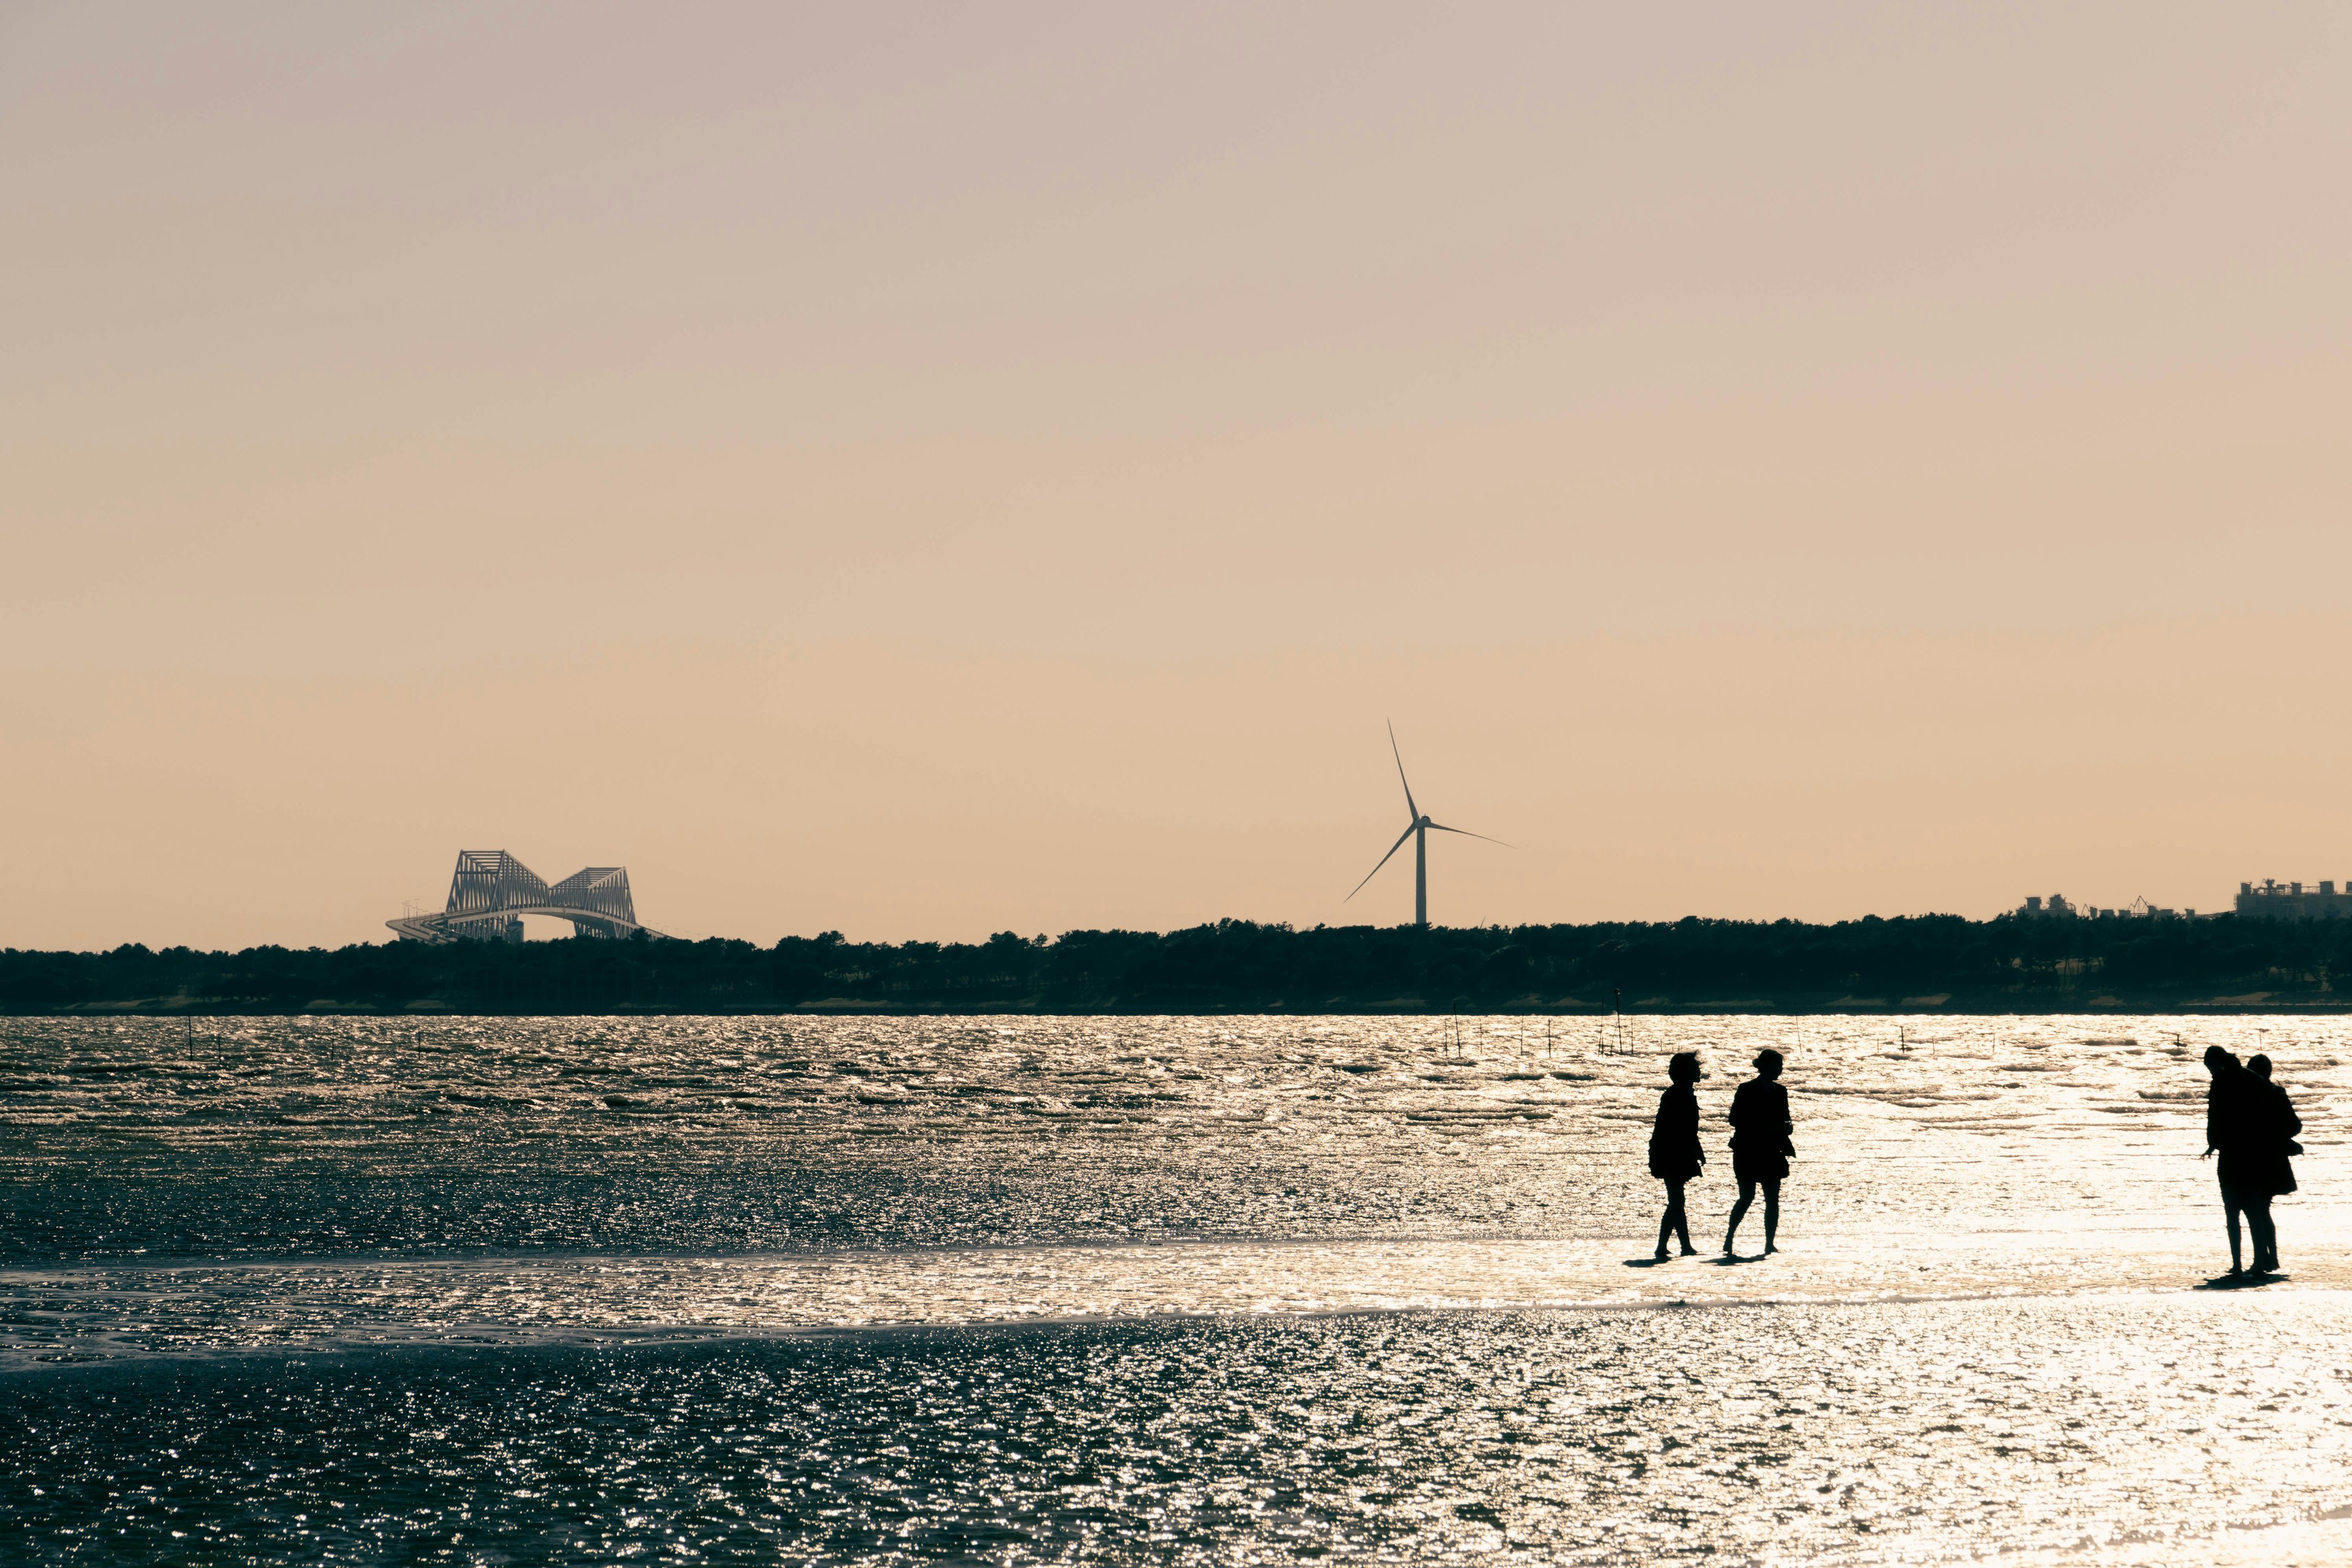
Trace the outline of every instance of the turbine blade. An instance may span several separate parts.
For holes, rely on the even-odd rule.
[[[1433,821],[1428,825],[1432,830],[1454,833],[1463,836],[1472,837],[1507,847],[1514,847],[1504,841],[1494,839],[1486,836],[1475,833],[1437,824]]]
[[[1392,721],[1388,726],[1391,741],[1392,753],[1396,759],[1401,779],[1407,798],[1410,814],[1417,820],[1421,816],[1412,795],[1402,763],[1401,754],[1394,736]]]
[[[1367,877],[1342,901],[1351,900],[1355,893],[1360,890],[1413,834],[1418,825],[1417,820],[1414,825],[1409,826]]]

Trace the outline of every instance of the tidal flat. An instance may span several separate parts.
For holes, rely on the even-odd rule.
[[[2352,1556],[2352,1215],[2337,1173],[2352,1075],[2330,1020],[2311,1018],[1535,1018],[17,1019],[0,1026],[0,1557],[26,1562],[1145,1561],[2323,1562]],[[1660,1196],[1643,1152],[1668,1053],[1696,1048],[1710,1173],[1691,1189],[1694,1234],[1712,1252],[1731,1197],[1722,1109],[1763,1045],[1787,1053],[1798,1147],[1776,1257],[1697,1258],[1651,1264]],[[2228,1258],[2202,1134],[2203,1046],[2270,1054],[2306,1121],[2301,1193],[2277,1205],[2286,1278],[2249,1289],[2209,1289]]]

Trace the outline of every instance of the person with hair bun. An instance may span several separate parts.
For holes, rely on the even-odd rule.
[[[1696,1052],[1675,1054],[1669,1064],[1670,1085],[1662,1094],[1649,1145],[1648,1161],[1651,1174],[1665,1183],[1668,1205],[1660,1225],[1654,1259],[1669,1259],[1669,1237],[1678,1237],[1683,1257],[1695,1256],[1685,1207],[1685,1184],[1703,1173],[1705,1153],[1698,1133],[1699,1115],[1693,1086],[1704,1076]]]
[[[1759,1076],[1739,1084],[1727,1115],[1734,1131],[1730,1142],[1739,1195],[1731,1212],[1723,1249],[1725,1257],[1737,1257],[1733,1240],[1760,1184],[1765,1193],[1765,1253],[1775,1253],[1780,1182],[1788,1175],[1792,1131],[1787,1090],[1779,1081],[1783,1064],[1782,1054],[1766,1047],[1752,1061]]]
[[[2281,1270],[2274,1217],[2270,1209],[2271,1199],[2290,1194],[2298,1189],[2290,1157],[2304,1152],[2296,1138],[2303,1127],[2285,1089],[2273,1081],[2273,1064],[2267,1055],[2256,1054],[2246,1061],[2256,1155],[2250,1163],[2250,1205],[2255,1245],[2254,1271],[2275,1273]]]

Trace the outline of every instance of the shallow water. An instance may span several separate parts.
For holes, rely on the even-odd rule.
[[[1396,1561],[1538,1555],[1549,1562],[1777,1558],[1904,1563],[1927,1555],[2171,1543],[2189,1562],[2282,1526],[2306,1524],[2352,1461],[2352,1394],[2340,1354],[2352,1317],[2337,1296],[2222,1303],[2197,1296],[2134,1305],[2128,1335],[2061,1300],[1583,1313],[1476,1312],[915,1331],[585,1351],[567,1348],[181,1362],[19,1382],[29,1462],[5,1478],[10,1518],[47,1512],[53,1544],[278,1551],[292,1555],[482,1560],[694,1555],[759,1560],[814,1549],[845,1558],[1072,1556],[1157,1561],[1285,1560],[1302,1551]]]
[[[1997,1552],[2168,1561],[2344,1559],[2352,1254],[2335,1165],[2351,1080],[2329,1019],[1639,1019],[1627,1033],[1539,1020],[351,1020],[11,1022],[0,1027],[0,1388],[26,1415],[0,1450],[0,1523],[16,1557],[217,1553],[259,1560],[496,1561],[698,1552],[803,1557],[1466,1558],[1928,1561]],[[1720,1164],[1728,1091],[1759,1044],[1788,1052],[1799,1152],[1775,1258],[1647,1266],[1658,1202],[1642,1152],[1667,1052],[1704,1051],[1706,1139]],[[2190,1290],[2227,1261],[2201,1138],[2202,1046],[2271,1054],[2308,1123],[2303,1193],[2278,1206],[2290,1279],[2250,1291]],[[1694,1229],[1716,1246],[1730,1183],[1693,1187]]]

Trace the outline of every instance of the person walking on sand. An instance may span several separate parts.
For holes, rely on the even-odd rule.
[[[1725,1257],[1736,1257],[1734,1240],[1739,1225],[1748,1210],[1759,1184],[1765,1190],[1765,1253],[1775,1253],[1780,1183],[1788,1173],[1788,1162],[1793,1152],[1787,1089],[1778,1081],[1783,1066],[1782,1054],[1766,1047],[1752,1061],[1759,1076],[1739,1084],[1727,1115],[1733,1130],[1730,1144],[1739,1195],[1731,1212],[1723,1249]]]
[[[2273,1064],[2266,1055],[2256,1054],[2246,1061],[2258,1147],[2252,1173],[2250,1201],[2259,1203],[2261,1217],[2254,1265],[2256,1272],[2280,1272],[2274,1216],[2270,1212],[2270,1200],[2298,1190],[2290,1157],[2304,1151],[2296,1139],[2303,1126],[2284,1089],[2273,1081]],[[2259,1238],[2267,1237],[2267,1247]]]
[[[2262,1083],[2228,1050],[2213,1045],[2202,1056],[2210,1076],[2208,1090],[2207,1155],[2217,1155],[2217,1175],[2224,1205],[2231,1256],[2230,1276],[2243,1276],[2241,1242],[2241,1216],[2252,1235],[2256,1271],[2262,1270],[2263,1258],[2275,1255],[2274,1237],[2268,1212],[2270,1197],[2263,1170],[2263,1126],[2267,1103]]]
[[[1669,1258],[1669,1237],[1678,1237],[1682,1257],[1695,1256],[1685,1207],[1685,1185],[1703,1173],[1705,1154],[1698,1134],[1699,1114],[1693,1086],[1704,1077],[1696,1052],[1675,1053],[1669,1064],[1670,1086],[1662,1093],[1649,1145],[1648,1159],[1650,1173],[1666,1185],[1667,1205],[1659,1230],[1654,1258],[1661,1262]]]

